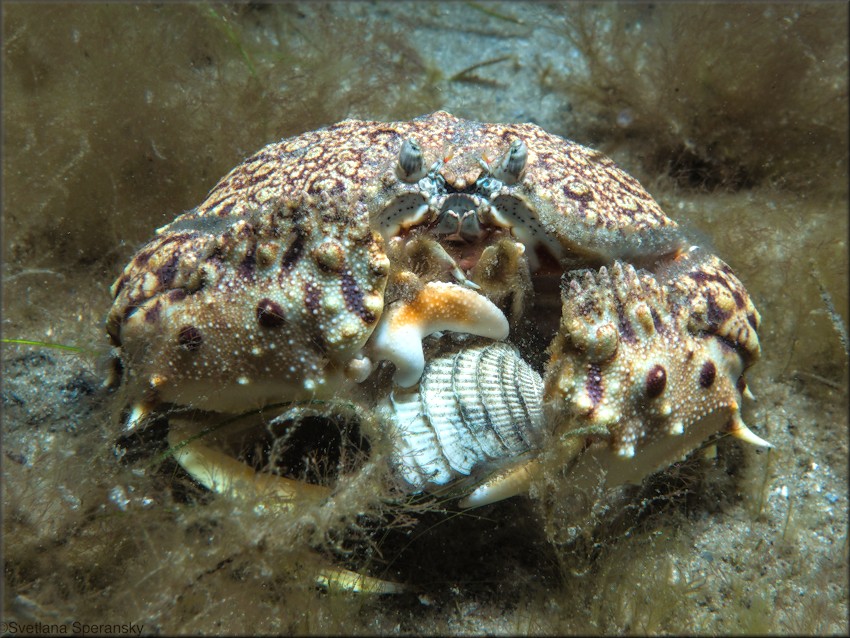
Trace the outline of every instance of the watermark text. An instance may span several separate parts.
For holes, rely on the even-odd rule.
[[[43,635],[47,636],[64,635],[96,636],[101,635],[124,635],[139,636],[144,632],[144,623],[87,623],[75,621],[68,623],[50,623],[34,622],[2,621],[0,625],[0,635]]]

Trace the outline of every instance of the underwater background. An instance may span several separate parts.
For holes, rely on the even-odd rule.
[[[144,633],[442,634],[751,633],[840,634],[848,630],[848,90],[847,4],[387,2],[333,3],[39,4],[4,2],[3,11],[3,623],[144,624]],[[361,529],[366,548],[326,550],[380,576],[419,584],[419,593],[392,598],[320,592],[314,586],[305,526],[257,515],[119,450],[119,399],[101,387],[109,348],[103,328],[112,280],[152,231],[197,204],[224,173],[266,143],[347,119],[404,120],[440,109],[478,121],[528,122],[604,152],[637,178],[689,235],[726,261],[746,286],[762,316],[762,359],[747,375],[757,401],[745,410],[745,421],[776,447],[766,454],[724,439],[712,459],[696,459],[650,479],[623,510],[576,541],[544,499],[518,498],[461,516],[432,512],[371,512],[387,524],[386,537]],[[310,530],[326,542],[340,531],[317,514]]]

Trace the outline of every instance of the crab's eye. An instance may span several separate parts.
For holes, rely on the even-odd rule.
[[[517,139],[512,142],[510,147],[502,160],[499,170],[499,178],[507,184],[512,184],[517,182],[521,173],[525,167],[527,159],[527,146],[522,140]]]
[[[404,141],[399,152],[398,162],[400,177],[405,181],[412,182],[418,180],[422,175],[422,170],[424,163],[421,147],[414,139],[409,138]]]

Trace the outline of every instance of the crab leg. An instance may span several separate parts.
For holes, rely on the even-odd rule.
[[[515,496],[527,493],[532,483],[540,474],[543,468],[543,461],[540,455],[513,465],[502,471],[494,473],[463,499],[459,501],[459,506],[463,508],[471,508],[486,505]],[[568,433],[561,439],[552,451],[557,457],[557,461],[545,462],[554,466],[559,466],[568,464],[581,454],[583,445],[583,435],[599,434],[601,429],[591,427]]]
[[[175,460],[198,482],[213,492],[230,495],[240,498],[256,498],[261,495],[265,502],[271,496],[274,500],[276,510],[288,511],[295,500],[304,499],[319,501],[330,495],[330,488],[297,481],[283,477],[260,472],[224,453],[205,444],[200,436],[181,426],[179,421],[173,420],[170,425],[168,436],[168,442],[172,449]]]
[[[317,569],[316,583],[321,587],[330,591],[341,591],[362,594],[395,594],[404,593],[409,590],[403,585],[368,576],[352,571],[339,568],[330,567]]]
[[[172,449],[174,458],[194,479],[213,492],[247,500],[261,500],[265,510],[280,513],[289,512],[296,501],[313,501],[317,503],[331,495],[331,488],[297,481],[283,477],[256,471],[248,465],[205,444],[200,436],[178,421],[172,421],[168,435],[168,442]],[[395,594],[407,591],[403,585],[332,566],[317,567],[315,578],[316,584],[327,590],[367,594]]]

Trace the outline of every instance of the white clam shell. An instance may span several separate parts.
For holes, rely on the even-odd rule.
[[[527,364],[512,345],[501,342],[467,347],[438,356],[428,362],[418,387],[407,391],[396,391],[380,408],[391,423],[394,449],[392,463],[412,492],[427,491],[466,477],[476,477],[539,446],[543,427],[543,384],[540,375]]]

